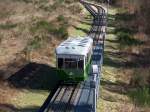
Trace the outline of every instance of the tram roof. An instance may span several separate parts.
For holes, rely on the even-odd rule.
[[[68,38],[68,39],[60,44],[56,49],[56,55],[82,55],[86,56],[89,51],[90,48],[92,47],[93,41],[90,37],[86,36],[88,37],[76,37],[78,38],[72,37]]]

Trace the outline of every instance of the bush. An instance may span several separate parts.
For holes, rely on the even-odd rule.
[[[60,29],[59,27],[55,33],[59,38],[61,38],[65,39],[69,36],[68,35],[67,27],[63,26],[60,27]]]
[[[64,22],[65,21],[65,17],[63,15],[59,15],[57,18],[58,21],[62,22],[63,21]]]
[[[67,28],[69,26],[68,22],[68,18],[64,17],[63,15],[59,15],[57,18],[57,20],[59,24],[60,25]]]

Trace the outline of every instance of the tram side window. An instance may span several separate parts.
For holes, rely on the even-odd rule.
[[[63,66],[63,58],[58,58],[58,68],[62,68]]]
[[[84,61],[83,60],[79,60],[78,63],[78,68],[83,70],[84,66]]]

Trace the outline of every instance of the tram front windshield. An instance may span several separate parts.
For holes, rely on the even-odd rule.
[[[61,68],[68,69],[79,69],[83,70],[84,66],[84,60],[83,59],[79,59],[67,58],[58,58],[58,68],[63,69]]]

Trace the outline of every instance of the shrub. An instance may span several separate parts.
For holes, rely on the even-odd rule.
[[[63,15],[59,15],[57,18],[57,20],[61,22],[62,20],[64,22],[65,21],[65,17]]]
[[[68,35],[67,27],[63,26],[60,27],[60,29],[59,27],[55,33],[59,38],[61,38],[65,39],[69,36]]]
[[[64,17],[63,15],[59,15],[57,18],[59,25],[60,25],[66,28],[69,26],[68,22],[68,18]]]
[[[37,21],[36,28],[39,29],[43,29],[41,28],[46,29],[51,29],[49,26],[51,25],[46,21],[39,21],[38,23]]]

